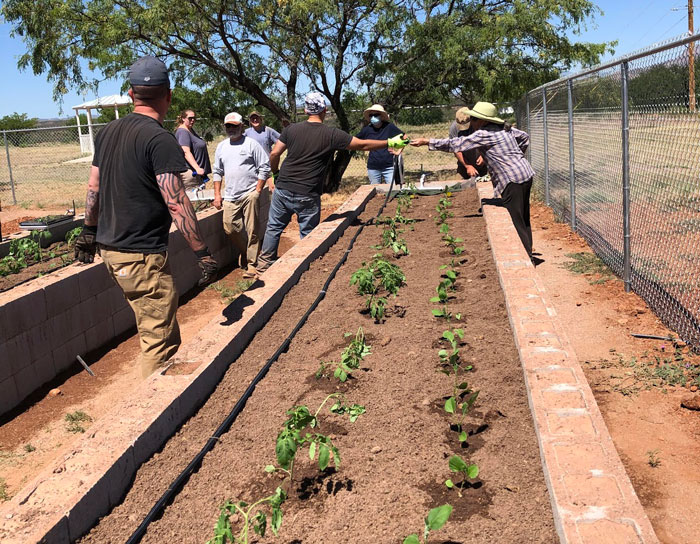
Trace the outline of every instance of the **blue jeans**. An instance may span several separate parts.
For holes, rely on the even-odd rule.
[[[368,169],[367,172],[370,184],[391,183],[393,176],[394,171],[394,167],[392,166],[387,168],[381,169]]]
[[[260,271],[264,270],[278,258],[277,253],[281,234],[290,222],[293,215],[296,214],[299,225],[300,239],[306,236],[320,223],[320,196],[304,195],[277,188],[273,192],[269,210],[268,220],[260,255],[258,261]]]

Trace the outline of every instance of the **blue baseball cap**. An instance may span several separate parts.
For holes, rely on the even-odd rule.
[[[170,84],[168,70],[164,62],[156,57],[150,56],[143,56],[131,65],[129,72],[129,81],[132,86],[158,86]]]

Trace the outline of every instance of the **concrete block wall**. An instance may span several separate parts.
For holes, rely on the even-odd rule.
[[[0,294],[0,414],[13,408],[35,390],[72,365],[79,365],[75,355],[81,356],[106,344],[112,339],[134,327],[134,316],[120,289],[109,276],[103,263],[98,257],[95,263],[88,265],[75,264]],[[174,228],[170,231],[169,256],[178,292],[182,295],[196,285],[200,275],[195,256],[179,231]],[[212,209],[198,214],[201,231],[211,251],[221,266],[227,265],[233,259],[233,249],[222,227],[222,212]]]

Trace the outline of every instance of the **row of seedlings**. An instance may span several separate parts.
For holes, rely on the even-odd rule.
[[[287,418],[278,434],[275,446],[276,464],[267,465],[264,470],[268,473],[281,473],[284,479],[272,494],[253,501],[229,500],[222,505],[214,530],[214,536],[206,544],[248,544],[253,533],[264,537],[268,528],[277,536],[281,527],[283,515],[282,506],[295,485],[294,470],[298,452],[308,447],[308,456],[312,462],[317,460],[319,469],[324,472],[331,464],[338,469],[341,461],[340,453],[330,437],[322,432],[320,416],[324,407],[332,400],[331,413],[349,416],[350,422],[355,422],[359,416],[365,413],[365,407],[355,403],[347,405],[343,393],[334,393],[327,396],[314,412],[306,405],[295,406],[286,412]],[[389,262],[379,252],[351,276],[351,285],[357,285],[358,293],[366,297],[366,309],[377,323],[384,320],[388,294],[396,297],[400,288],[405,282],[405,276],[398,266]],[[345,383],[354,371],[359,370],[365,357],[371,354],[371,346],[365,343],[364,330],[360,327],[349,345],[342,351],[339,361],[322,361],[315,375],[317,379],[332,377]],[[408,223],[399,209],[395,217],[384,221],[387,226],[382,236],[382,244],[376,248],[390,248],[396,257],[409,254],[406,242],[399,235],[404,231],[396,225]],[[436,527],[439,522],[434,520],[430,523]],[[238,520],[236,529],[232,520]]]

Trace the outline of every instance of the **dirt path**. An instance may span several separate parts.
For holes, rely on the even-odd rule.
[[[452,543],[501,542],[554,543],[556,536],[520,367],[485,231],[474,188],[455,197],[457,216],[450,221],[455,235],[465,238],[466,252],[451,307],[462,314],[465,335],[460,352],[475,368],[463,377],[482,392],[466,426],[470,434],[467,447],[461,449],[442,407],[453,380],[437,371],[441,334],[447,325],[432,316],[430,299],[440,279],[439,265],[451,260],[431,216],[438,198],[419,198],[408,215],[424,219],[404,235],[412,254],[395,261],[403,269],[408,282],[389,303],[386,323],[378,324],[361,311],[364,300],[349,287],[350,275],[375,253],[381,229],[367,226],[322,302],[290,346],[258,386],[242,414],[165,513],[150,528],[143,542],[203,542],[211,537],[220,504],[229,497],[250,500],[274,489],[281,477],[264,473],[263,465],[275,462],[274,441],[288,408],[302,403],[315,408],[329,392],[341,391],[368,411],[354,423],[325,413],[319,430],[329,433],[342,454],[342,467],[321,472],[309,464],[305,449],[290,498],[284,506],[282,541],[308,544],[340,542],[359,544],[396,543],[412,532],[422,532],[423,518],[429,509],[448,502],[456,508],[449,522],[432,540]],[[323,258],[313,263],[268,323],[233,364],[209,400],[160,451],[140,469],[125,500],[80,542],[123,542],[174,477],[182,469],[229,410],[255,374],[311,302],[346,247],[354,226]],[[348,342],[343,333],[356,331],[361,324],[372,349],[360,369],[347,384],[313,377],[321,361],[336,360]],[[457,453],[481,466],[480,476],[461,498],[442,483],[449,477],[448,458]],[[376,199],[363,217],[377,209]]]
[[[573,261],[567,254],[591,252],[586,243],[565,224],[554,222],[551,210],[541,205],[533,205],[533,226],[534,246],[546,261],[536,269],[543,280],[586,374],[621,458],[660,540],[668,544],[684,544],[700,541],[700,413],[680,408],[680,400],[691,395],[692,384],[681,378],[682,386],[666,385],[657,375],[673,380],[677,374],[670,372],[676,367],[695,369],[700,359],[684,350],[675,353],[672,342],[632,338],[630,332],[665,336],[671,333],[654,315],[637,295],[624,292],[623,283],[617,279],[600,284],[589,283],[600,279],[599,275],[578,275],[564,268],[564,263]],[[672,360],[665,375],[655,358]]]

